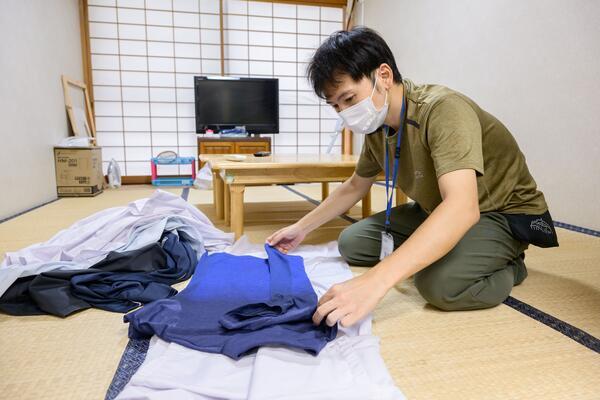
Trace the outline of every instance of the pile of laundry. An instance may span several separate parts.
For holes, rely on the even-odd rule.
[[[352,273],[338,251],[336,242],[317,246],[303,245],[290,254],[284,254],[267,245],[252,245],[243,237],[233,245],[233,235],[218,230],[205,215],[178,196],[158,190],[152,197],[102,211],[80,221],[45,242],[8,254],[0,266],[0,311],[15,315],[51,314],[63,317],[90,307],[125,313],[131,339],[150,338],[150,344],[145,360],[123,389],[109,389],[107,399],[281,399],[404,399],[402,392],[396,387],[380,355],[378,338],[371,334],[371,316],[348,328],[313,324],[312,319],[319,299],[332,285],[352,278]],[[189,285],[179,293],[170,286],[190,278]]]
[[[33,245],[16,252],[8,252],[0,267],[0,311],[14,315],[27,315],[50,314],[64,317],[80,310],[92,307],[118,312],[126,312],[152,301],[173,296],[178,292],[170,285],[189,279],[194,272],[198,259],[207,251],[221,251],[233,243],[233,236],[216,228],[208,218],[195,207],[178,196],[162,191],[157,191],[150,198],[134,201],[124,207],[117,207],[104,210],[79,221],[56,235],[46,242]]]

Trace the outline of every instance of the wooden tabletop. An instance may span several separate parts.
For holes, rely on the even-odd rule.
[[[199,159],[203,162],[209,162],[214,169],[253,169],[276,168],[315,167],[319,168],[328,167],[355,167],[358,160],[358,155],[324,154],[275,154],[265,157],[256,157],[248,153],[243,161],[231,161],[226,159],[227,154],[200,154]]]

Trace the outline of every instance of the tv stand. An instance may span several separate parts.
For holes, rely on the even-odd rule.
[[[242,137],[199,137],[197,139],[197,146],[198,158],[200,155],[213,154],[252,154],[261,151],[267,151],[271,152],[271,138],[267,137],[252,136]]]

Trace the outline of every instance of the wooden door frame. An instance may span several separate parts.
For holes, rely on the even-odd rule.
[[[95,120],[95,104],[93,84],[91,61],[91,49],[90,44],[89,23],[88,4],[88,0],[79,0],[80,37],[81,42],[83,75],[83,81],[87,87],[91,107],[92,115]]]

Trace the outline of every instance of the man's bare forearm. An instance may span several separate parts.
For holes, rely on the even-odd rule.
[[[353,206],[366,195],[372,184],[374,179],[360,177],[353,175],[329,195],[320,205],[297,222],[297,223],[305,232],[309,232],[324,224],[345,212]]]

